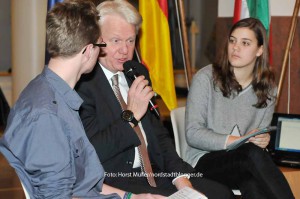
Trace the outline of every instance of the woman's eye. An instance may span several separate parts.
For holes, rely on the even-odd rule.
[[[229,39],[229,43],[235,43],[235,40],[233,39]]]
[[[249,46],[251,44],[248,42],[244,41],[243,44],[245,46]]]

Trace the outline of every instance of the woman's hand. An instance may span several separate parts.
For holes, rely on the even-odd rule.
[[[264,149],[269,144],[270,138],[270,134],[268,133],[263,133],[265,134],[260,134],[253,137],[249,138],[247,142],[251,142],[256,145]],[[255,129],[248,132],[248,133],[243,136],[239,137],[230,135],[227,141],[226,146],[227,146],[236,141],[243,138],[243,137],[254,133],[258,131],[258,129]]]
[[[270,135],[269,133],[265,133],[263,134],[262,134],[249,138],[249,142],[251,142],[260,147],[264,149],[269,144],[270,140]]]

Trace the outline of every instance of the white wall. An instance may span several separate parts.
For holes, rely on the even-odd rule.
[[[45,55],[46,27],[45,25],[47,9],[47,0],[11,0],[12,30],[12,78],[12,99],[13,103],[15,102],[21,92],[24,88],[29,82],[31,80],[42,71],[45,63]]]
[[[269,3],[271,16],[292,16],[296,0],[269,0]],[[219,0],[218,9],[218,17],[231,17],[233,16],[234,8],[234,0]]]

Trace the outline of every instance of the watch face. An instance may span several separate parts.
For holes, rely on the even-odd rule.
[[[122,118],[123,116],[123,119],[129,122],[132,121],[133,117],[133,113],[131,111],[125,110],[123,113]]]

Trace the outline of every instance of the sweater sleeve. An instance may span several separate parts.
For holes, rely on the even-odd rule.
[[[188,96],[187,100],[186,115],[186,138],[188,143],[191,147],[207,151],[212,151],[225,149],[225,143],[227,139],[228,135],[224,134],[220,134],[208,128],[208,112],[209,102],[213,96],[214,90],[212,78],[211,67],[206,67],[197,72],[198,73],[194,76]]]

